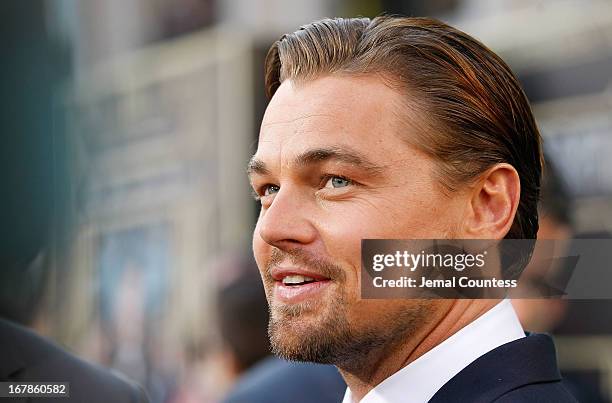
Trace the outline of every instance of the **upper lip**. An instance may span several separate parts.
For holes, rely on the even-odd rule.
[[[270,271],[272,278],[277,281],[282,281],[286,276],[293,275],[298,275],[312,278],[316,280],[316,281],[329,280],[329,278],[322,275],[321,274],[311,270],[294,267],[273,267]]]

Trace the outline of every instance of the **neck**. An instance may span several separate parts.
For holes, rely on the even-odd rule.
[[[425,324],[416,332],[408,337],[404,337],[399,343],[391,343],[378,349],[367,352],[359,362],[344,363],[337,366],[348,386],[355,402],[360,401],[367,393],[384,380],[400,370],[472,322],[497,304],[501,300],[453,300],[441,307],[437,317]]]

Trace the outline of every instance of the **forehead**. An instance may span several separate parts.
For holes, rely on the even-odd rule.
[[[270,102],[262,122],[257,155],[276,153],[290,154],[299,153],[311,147],[334,146],[345,145],[369,151],[397,150],[397,145],[402,142],[397,134],[402,126],[398,111],[402,110],[401,104],[402,95],[386,86],[382,80],[374,76],[327,76],[298,84],[287,80],[281,85]]]

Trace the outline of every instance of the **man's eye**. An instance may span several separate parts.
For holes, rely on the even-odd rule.
[[[263,188],[263,195],[266,196],[276,193],[279,191],[280,187],[276,185],[270,185],[265,185]]]
[[[330,177],[325,185],[325,187],[338,188],[349,186],[352,182],[350,180],[342,177],[337,176],[334,176]]]

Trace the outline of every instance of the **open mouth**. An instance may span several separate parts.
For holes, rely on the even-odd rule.
[[[316,281],[314,278],[306,276],[298,275],[288,275],[288,276],[283,277],[282,282],[284,285],[292,287],[293,286],[297,286],[312,283]]]
[[[274,294],[277,299],[286,303],[295,303],[310,299],[314,299],[321,298],[321,293],[332,283],[331,279],[312,273],[295,273],[296,270],[281,270],[273,271],[272,275],[275,281]]]

